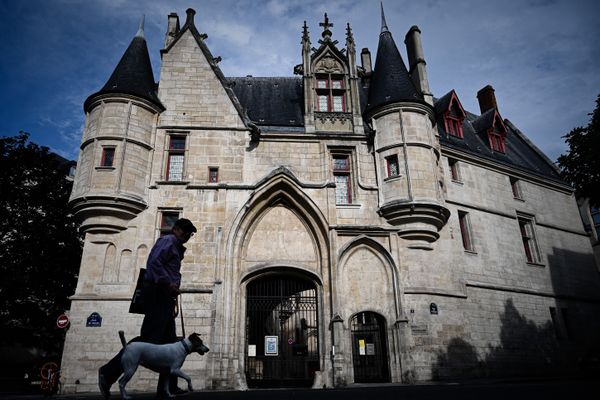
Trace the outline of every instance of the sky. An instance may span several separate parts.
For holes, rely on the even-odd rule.
[[[301,38],[303,21],[307,22],[313,46],[318,47],[324,13],[328,12],[334,38],[343,48],[347,22],[351,25],[358,53],[365,47],[371,50],[374,65],[381,24],[380,1],[370,0],[238,0],[0,0],[0,136],[14,136],[21,130],[29,132],[33,142],[46,146],[67,159],[77,159],[85,117],[82,105],[86,98],[104,85],[137,31],[141,17],[145,14],[145,32],[156,81],[160,79],[160,50],[163,46],[169,12],[177,13],[183,26],[187,8],[196,9],[195,24],[199,31],[208,34],[207,44],[214,56],[221,56],[220,68],[226,76],[293,76],[293,67],[301,62]],[[577,126],[587,126],[600,90],[600,3],[596,0],[511,0],[495,1],[473,0],[384,0],[383,5],[388,27],[406,63],[404,36],[413,24],[420,28],[430,84],[433,95],[439,98],[454,88],[465,110],[479,114],[476,92],[488,84],[494,87],[500,114],[514,124],[553,161],[568,149],[562,137]]]

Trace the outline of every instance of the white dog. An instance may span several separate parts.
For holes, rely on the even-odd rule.
[[[121,363],[124,371],[123,375],[119,380],[119,386],[122,399],[126,400],[132,398],[125,392],[125,387],[136,371],[139,365],[143,366],[156,372],[167,372],[173,375],[183,378],[187,381],[189,391],[193,391],[193,389],[190,377],[180,370],[188,354],[195,352],[202,355],[210,350],[203,343],[198,334],[194,333],[187,338],[175,343],[169,344],[159,345],[143,342],[132,342],[126,345],[121,358]],[[169,379],[164,379],[164,392],[169,397],[173,397],[169,391]]]

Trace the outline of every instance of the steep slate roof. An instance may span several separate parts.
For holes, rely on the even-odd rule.
[[[549,159],[538,149],[508,120],[503,121],[507,130],[507,135],[505,141],[506,153],[495,152],[491,150],[486,138],[476,134],[487,126],[491,126],[492,120],[496,109],[492,109],[480,116],[467,112],[462,125],[464,137],[462,139],[448,134],[444,129],[443,114],[437,113],[437,128],[441,145],[446,148],[458,150],[514,168],[548,178],[557,182],[564,183],[560,177],[555,167]],[[436,110],[444,108],[437,106],[437,99],[433,99],[436,103]],[[440,100],[443,101],[444,95]]]
[[[304,100],[302,79],[294,77],[231,77],[226,79],[250,119],[257,125],[278,126],[304,126]]]
[[[369,90],[367,106],[367,111],[391,103],[405,101],[423,101],[423,96],[416,88],[411,78],[390,32],[387,27],[382,8],[382,28],[379,39],[375,65]]]
[[[146,42],[143,32],[143,19],[138,32],[129,45],[115,69],[105,85],[101,90],[89,96],[84,103],[84,109],[86,112],[94,99],[98,96],[106,94],[124,94],[136,96],[146,100],[164,110],[164,107],[157,96],[155,82]]]
[[[496,110],[497,109],[493,108],[488,110],[478,117],[471,121],[470,121],[473,128],[476,133],[480,133],[485,131],[493,126],[495,115],[496,117]]]

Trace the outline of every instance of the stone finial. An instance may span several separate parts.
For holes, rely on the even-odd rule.
[[[194,23],[194,17],[196,13],[194,9],[190,8],[189,7],[186,11],[187,16],[186,19],[186,25],[193,25]]]
[[[303,42],[309,42],[310,44],[310,40],[308,28],[306,21],[304,21],[303,28],[303,33],[302,38]]]
[[[135,36],[135,37],[139,37],[145,39],[144,33],[144,29],[145,15],[142,15],[139,26],[139,28]]]
[[[354,40],[352,30],[349,23],[347,23],[346,38],[346,47],[348,48],[352,47],[353,48],[355,43]]]
[[[333,27],[333,23],[330,23],[329,20],[327,13],[325,13],[324,16],[324,22],[318,24],[324,28],[324,30],[322,33],[322,37],[325,39],[330,39],[332,34],[332,32],[328,28]]]
[[[388,32],[389,32],[386,21],[383,7],[383,3],[382,2],[380,3],[381,9],[381,33]]]

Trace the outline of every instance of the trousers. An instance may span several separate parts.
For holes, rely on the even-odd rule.
[[[165,344],[177,342],[174,311],[175,307],[175,299],[166,286],[155,284],[154,282],[144,281],[142,292],[145,314],[142,325],[140,335],[129,342],[141,341],[156,344]],[[118,379],[123,372],[121,364],[121,357],[124,350],[122,349],[119,353],[112,358],[109,362],[100,368],[100,373],[103,374],[108,384],[111,385]],[[169,378],[168,372],[160,373],[157,388],[158,393],[163,391],[163,383],[165,379],[170,379],[169,383],[169,387],[172,392],[177,386],[177,377],[173,377]]]

